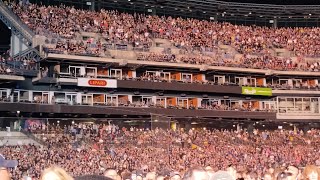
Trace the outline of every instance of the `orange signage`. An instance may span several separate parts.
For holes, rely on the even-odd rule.
[[[103,86],[101,87],[107,86],[107,81],[105,80],[88,80],[88,84],[92,86]]]

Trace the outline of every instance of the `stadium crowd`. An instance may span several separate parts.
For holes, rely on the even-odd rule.
[[[107,42],[130,44],[134,46],[149,46],[153,37],[162,38],[170,40],[175,47],[185,49],[190,52],[193,50],[208,51],[212,51],[220,44],[232,45],[238,52],[245,54],[264,54],[265,49],[276,48],[285,48],[292,52],[295,56],[318,57],[320,50],[319,38],[320,32],[320,28],[275,28],[252,26],[233,25],[229,23],[222,23],[203,20],[153,16],[148,15],[120,13],[115,11],[110,11],[102,9],[98,12],[77,9],[63,5],[59,6],[46,6],[29,3],[26,7],[18,3],[13,3],[9,5],[20,18],[25,23],[38,34],[53,37],[58,37],[71,39],[75,38],[78,32],[90,32],[99,33],[104,37]]]
[[[109,41],[121,41],[132,44],[138,44],[149,43],[151,37],[158,37],[171,40],[174,45],[178,47],[193,48],[213,48],[219,43],[233,45],[240,53],[259,53],[265,49],[272,47],[285,48],[295,52],[296,55],[318,56],[319,48],[320,47],[317,39],[319,35],[319,28],[280,28],[276,29],[272,28],[253,26],[244,26],[234,25],[227,23],[220,23],[203,20],[166,17],[121,13],[114,11],[103,10],[96,12],[85,10],[80,10],[62,5],[60,6],[44,6],[33,4],[29,4],[26,8],[18,4],[11,4],[12,9],[28,26],[38,34],[49,33],[68,38],[73,38],[76,32],[88,32],[101,33],[107,36]]]
[[[197,129],[184,130],[180,129],[175,131],[156,128],[150,130],[146,128],[123,128],[110,124],[73,124],[61,128],[53,124],[45,131],[46,127],[34,126],[29,128],[30,132],[39,133],[38,137],[46,142],[46,146],[26,145],[14,147],[1,146],[0,151],[7,159],[17,159],[19,163],[18,167],[11,172],[14,179],[20,179],[24,176],[28,176],[38,180],[43,169],[55,165],[60,166],[74,177],[91,174],[108,176],[109,171],[114,172],[113,179],[132,179],[132,175],[139,179],[171,179],[184,177],[188,175],[188,169],[198,167],[199,171],[204,171],[207,179],[220,171],[226,171],[235,179],[279,179],[279,176],[285,176],[289,179],[305,179],[316,180],[320,179],[320,173],[316,166],[320,166],[320,131],[313,129],[306,132],[295,130],[290,131],[286,130],[269,131],[265,130],[260,131],[255,129],[251,131],[241,130],[217,130]],[[316,178],[312,178],[302,172],[311,167],[316,174]]]

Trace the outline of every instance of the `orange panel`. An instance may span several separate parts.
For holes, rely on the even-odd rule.
[[[122,95],[118,97],[119,101],[123,101],[127,102],[128,100],[128,96],[126,95]]]
[[[133,72],[132,71],[128,71],[128,73],[127,73],[130,78],[134,77],[133,76]]]
[[[177,98],[172,98],[172,103],[175,107],[177,104]]]
[[[312,86],[316,85],[315,84],[315,80],[308,80],[308,84]]]
[[[172,74],[171,72],[171,79],[179,81],[181,80],[181,73],[177,72],[173,72]]]
[[[257,78],[257,85],[259,86],[263,86],[264,85],[264,81],[263,78]]]
[[[102,94],[100,95],[94,95],[93,101],[94,103],[99,102],[105,102],[105,98],[104,100],[105,96]]]
[[[177,106],[175,105],[177,105],[177,101],[176,98],[170,97],[171,98],[167,98],[167,105]]]
[[[108,74],[108,69],[98,69],[97,72],[98,75],[102,75],[107,76]]]
[[[254,101],[253,103],[252,101],[253,108],[258,109],[259,109],[259,101]]]
[[[196,108],[197,106],[198,108],[198,103],[197,98],[190,98],[189,101],[189,106],[191,106],[191,105]]]
[[[193,81],[196,81],[203,82],[202,78],[202,74],[193,74]]]

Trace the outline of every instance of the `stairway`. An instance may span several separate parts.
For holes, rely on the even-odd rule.
[[[21,132],[14,132],[0,131],[0,146],[5,146],[3,145],[9,146],[26,145],[32,144],[35,145],[41,145],[40,143],[33,139],[29,137],[25,134]]]
[[[13,28],[13,31],[17,31],[22,34],[23,37],[28,40],[29,43],[32,44],[34,35],[35,35],[28,26],[21,21],[19,17],[12,12],[4,3],[2,0],[0,0],[0,17],[1,19],[8,27]]]

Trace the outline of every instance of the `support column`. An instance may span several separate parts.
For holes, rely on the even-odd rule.
[[[236,129],[237,127],[237,131],[238,133],[242,131],[241,130],[242,128],[240,124],[237,124]]]
[[[278,27],[278,23],[276,18],[274,18],[273,21],[273,27],[276,28]]]
[[[91,11],[95,11],[95,0],[91,0],[90,3],[91,1],[90,9]]]

